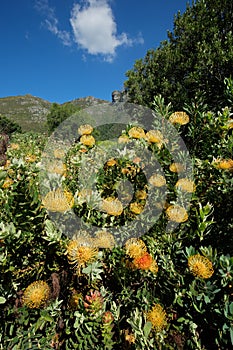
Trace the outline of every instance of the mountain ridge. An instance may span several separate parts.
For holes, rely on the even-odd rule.
[[[39,97],[28,94],[21,95],[2,97],[0,99],[0,116],[8,117],[8,119],[17,123],[21,126],[23,132],[33,131],[34,132],[47,132],[47,127],[46,123],[48,114],[53,103],[57,103],[58,105],[71,104],[85,108],[102,103],[107,103],[109,101],[96,98],[92,96],[82,97],[71,100],[63,103],[51,102]]]

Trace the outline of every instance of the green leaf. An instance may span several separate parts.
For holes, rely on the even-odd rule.
[[[143,329],[143,330],[146,340],[148,337],[152,327],[152,323],[150,322],[146,322]]]
[[[6,301],[6,299],[4,297],[0,297],[0,304],[4,304]]]

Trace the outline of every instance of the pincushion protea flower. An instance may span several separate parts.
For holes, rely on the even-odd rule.
[[[6,188],[5,189],[10,187],[14,182],[11,178],[7,177],[4,182],[2,186],[2,188]]]
[[[138,257],[133,260],[133,264],[135,268],[143,270],[148,270],[154,273],[157,273],[158,271],[158,266],[156,262],[148,252],[145,252],[144,254]]]
[[[182,112],[178,111],[180,112],[175,112],[170,115],[169,120],[172,124],[177,124],[184,125],[188,123],[189,121],[189,117],[185,112],[181,111]]]
[[[115,244],[115,240],[113,235],[110,233],[106,231],[100,231],[96,232],[94,240],[95,244],[98,248],[112,249],[113,248]]]
[[[145,136],[146,140],[150,143],[156,143],[159,148],[161,148],[163,144],[164,141],[162,133],[158,130],[151,130],[147,132]]]
[[[130,202],[130,211],[133,213],[138,215],[139,214],[143,211],[143,205],[140,204],[136,202],[132,202],[131,204]]]
[[[43,281],[36,281],[34,282],[28,286],[24,292],[22,300],[23,300],[23,304],[29,307],[30,308],[38,308],[43,306],[46,304],[50,297],[51,293],[50,289],[47,283]]]
[[[203,279],[210,278],[213,274],[214,272],[212,262],[207,258],[199,254],[197,254],[190,256],[188,259],[188,265],[189,269],[194,276],[196,277],[205,278]]]
[[[188,220],[188,214],[186,210],[182,207],[178,205],[170,205],[166,210],[166,212],[168,219],[175,222],[180,223],[184,222]]]
[[[140,239],[134,238],[130,238],[132,239],[127,240],[125,244],[126,254],[130,256],[132,259],[137,258],[141,256],[146,253],[147,248],[146,247],[145,243]]]
[[[228,170],[232,170],[233,168],[233,160],[231,159],[217,159],[214,163],[215,166],[219,169]]]
[[[106,212],[106,213],[110,215],[117,216],[121,215],[123,211],[123,206],[121,202],[116,198],[112,197],[107,197],[107,198],[103,200],[102,205],[102,210]]]
[[[81,136],[80,141],[83,145],[87,146],[91,146],[90,147],[95,145],[95,138],[91,135],[87,135],[85,134]]]
[[[169,168],[171,172],[175,172],[176,173],[184,171],[184,167],[183,164],[179,163],[174,163],[170,164]]]
[[[126,134],[122,134],[124,135],[119,136],[118,141],[118,143],[123,144],[123,143],[127,143],[131,140],[129,138]]]
[[[74,203],[74,199],[72,193],[68,191],[58,188],[58,189],[48,192],[44,198],[43,198],[42,202],[46,209],[53,212],[64,212],[71,209]]]
[[[166,181],[165,177],[159,174],[156,174],[152,175],[149,179],[149,183],[154,186],[157,187],[161,187],[165,185],[166,185]]]
[[[183,191],[191,193],[195,191],[195,185],[193,181],[185,178],[182,178],[178,180],[175,186]]]
[[[140,138],[145,138],[145,133],[143,129],[141,127],[135,126],[136,127],[132,127],[128,132],[128,135],[133,138],[139,139]]]
[[[91,239],[81,238],[70,241],[67,247],[67,253],[68,259],[70,264],[73,264],[79,268],[86,265],[87,263],[91,263],[97,259],[98,250],[95,246]]]
[[[167,322],[167,315],[165,311],[161,305],[159,304],[154,304],[154,305],[150,311],[146,313],[146,317],[147,321],[151,322],[154,329],[159,332],[160,331],[166,326]]]
[[[92,126],[88,124],[83,124],[85,125],[81,125],[78,129],[78,133],[81,135],[88,135],[92,133],[93,129],[93,127]]]

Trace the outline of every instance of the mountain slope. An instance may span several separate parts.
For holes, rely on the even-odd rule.
[[[49,112],[52,103],[41,98],[26,94],[27,95],[12,96],[0,98],[0,114],[17,123],[21,126],[23,132],[31,131],[38,132],[47,132],[47,124],[46,126],[47,115]],[[63,103],[75,104],[74,105],[84,108],[101,103],[105,103],[109,101],[102,100],[91,96],[79,98]]]

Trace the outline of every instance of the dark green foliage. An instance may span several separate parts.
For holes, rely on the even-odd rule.
[[[187,102],[198,94],[205,95],[206,102],[210,108],[224,106],[229,101],[224,91],[224,77],[229,78],[232,72],[233,60],[233,3],[228,0],[198,0],[191,6],[187,5],[187,8],[184,14],[179,13],[175,16],[173,32],[168,32],[168,39],[161,43],[157,49],[153,50],[149,50],[144,58],[136,61],[133,68],[126,73],[128,79],[125,83],[125,87],[132,102],[135,102],[143,105],[152,106],[154,96],[160,94],[166,98],[166,103],[171,102],[175,109],[182,108],[185,102]]]
[[[6,134],[10,134],[14,132],[21,132],[21,127],[16,123],[1,115],[0,116],[0,134],[4,133]]]
[[[81,109],[78,107],[72,104],[66,104],[60,105],[56,103],[53,103],[50,110],[49,114],[47,116],[47,121],[48,129],[50,133],[54,131],[60,124],[74,113]]]

